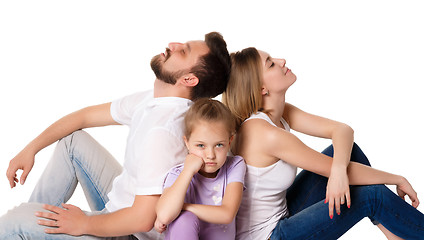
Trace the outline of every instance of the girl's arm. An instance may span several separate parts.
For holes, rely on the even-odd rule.
[[[207,222],[215,224],[227,224],[231,223],[234,219],[236,215],[240,205],[242,197],[243,189],[243,184],[240,182],[232,182],[227,185],[222,202],[222,206],[217,206],[197,204],[184,204],[183,210],[189,211],[193,213],[200,219]]]
[[[350,202],[349,180],[347,176],[347,167],[350,161],[352,146],[353,148],[354,134],[353,129],[346,124],[307,113],[290,104],[286,104],[283,116],[286,119],[293,130],[309,135],[323,138],[332,139],[334,150],[333,162],[332,164],[327,187],[326,200],[329,201],[333,200],[336,205],[344,204],[345,197],[347,202]]]
[[[260,145],[269,156],[270,157],[281,159],[291,164],[316,173],[323,176],[330,177],[333,159],[312,149],[307,146],[292,134],[283,130],[272,126],[264,121],[257,121],[255,124],[261,125],[256,129],[260,129],[261,138]],[[419,203],[416,193],[406,179],[400,176],[377,170],[367,166],[357,163],[352,162],[348,164],[347,172],[351,185],[363,185],[382,184],[397,185],[399,193],[408,195],[412,201],[412,206],[417,207]],[[330,216],[332,215],[334,206],[334,201],[330,198],[329,205]],[[340,214],[340,206],[336,204],[336,211]],[[350,201],[346,204],[350,207]]]
[[[184,168],[171,187],[165,189],[162,194],[156,206],[157,221],[158,223],[154,225],[167,225],[177,218],[182,210],[186,193],[192,179],[195,174],[199,171],[203,164],[202,158],[192,154],[188,154],[184,164]]]

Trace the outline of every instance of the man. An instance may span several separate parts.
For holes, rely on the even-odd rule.
[[[231,62],[225,42],[219,33],[213,32],[205,35],[205,41],[191,41],[184,43],[170,43],[165,52],[152,58],[151,66],[156,76],[153,91],[137,93],[112,102],[85,108],[63,117],[49,127],[30,143],[10,162],[7,174],[12,189],[18,181],[16,174],[18,169],[24,170],[20,180],[23,184],[34,163],[34,155],[42,149],[60,139],[52,158],[35,188],[29,201],[10,211],[0,219],[0,239],[32,239],[75,239],[75,235],[86,239],[99,239],[122,236],[118,239],[147,238],[160,238],[151,230],[156,217],[155,205],[162,192],[162,184],[167,171],[174,166],[184,161],[186,153],[183,141],[183,116],[193,100],[202,97],[214,97],[224,91],[229,75]],[[124,164],[122,168],[93,138],[78,129],[110,125],[124,124],[130,127]],[[75,206],[64,204],[71,196],[78,182],[80,182],[93,213],[85,213]]]

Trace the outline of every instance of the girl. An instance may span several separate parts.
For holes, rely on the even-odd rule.
[[[286,67],[284,59],[274,59],[267,53],[251,48],[232,54],[232,70],[226,92],[223,95],[223,100],[237,118],[239,130],[231,152],[243,156],[247,164],[246,179],[246,188],[237,218],[237,239],[335,239],[339,237],[364,217],[368,217],[381,228],[388,238],[394,239],[398,236],[411,239],[424,239],[424,215],[415,208],[420,204],[416,193],[405,178],[373,169],[367,166],[350,161],[351,155],[359,153],[362,159],[367,159],[357,146],[353,144],[353,130],[347,125],[306,113],[285,102],[285,93],[296,80],[296,76]],[[323,197],[318,194],[310,199],[292,198],[297,208],[293,211],[289,208],[286,196],[288,188],[294,183],[297,166],[328,178],[327,191]],[[289,133],[290,127],[297,131],[314,136],[333,139],[334,158],[319,153],[309,148],[293,135]],[[302,174],[300,184],[313,184],[318,175]],[[398,197],[383,185],[348,187],[350,185],[392,184],[397,186]],[[300,196],[316,195],[311,186],[311,191],[298,194]],[[412,207],[402,199],[407,194],[412,201]]]
[[[221,102],[210,99],[200,99],[195,102],[185,116],[185,133],[184,140],[189,153],[186,158],[185,163],[170,170],[165,180],[163,193],[157,205],[157,219],[154,228],[159,232],[165,231],[167,225],[170,224],[165,239],[235,239],[235,217],[241,201],[246,167],[244,161],[241,157],[226,157],[235,131],[235,121],[230,111]]]

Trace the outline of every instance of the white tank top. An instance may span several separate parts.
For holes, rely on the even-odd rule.
[[[293,182],[297,172],[297,168],[281,160],[267,167],[255,167],[248,165],[245,178],[245,184],[246,188],[243,194],[241,205],[236,218],[237,224],[237,232],[236,239],[245,240],[245,239],[264,240],[268,239],[280,219],[288,216],[286,197],[287,190]],[[272,125],[277,127],[265,113],[259,112],[244,121],[252,119],[261,119],[265,120]],[[290,130],[289,126],[285,120],[281,117],[281,121],[286,131]]]

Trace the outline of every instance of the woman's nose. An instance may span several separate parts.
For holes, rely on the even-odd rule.
[[[276,59],[276,60],[278,63],[280,67],[284,67],[286,63],[286,60],[284,59]]]

